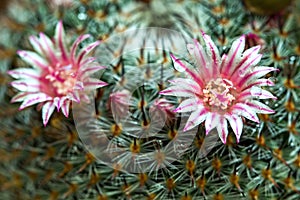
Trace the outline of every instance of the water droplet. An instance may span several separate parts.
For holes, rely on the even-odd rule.
[[[289,64],[292,64],[290,65],[294,64],[294,63],[296,59],[296,57],[295,56],[291,56],[289,60]]]
[[[78,15],[78,19],[81,20],[85,20],[87,17],[87,15],[83,13],[79,13]]]
[[[246,73],[246,70],[244,69],[239,69],[238,72],[240,77],[244,77]]]
[[[262,89],[260,87],[254,86],[250,89],[250,91],[251,95],[255,97],[259,97],[258,96],[262,95]]]
[[[295,56],[291,56],[290,59],[290,61],[293,61],[297,58]]]

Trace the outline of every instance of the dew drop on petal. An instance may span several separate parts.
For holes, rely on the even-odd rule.
[[[173,67],[174,67],[176,71],[180,72],[184,72],[185,70],[183,67],[174,60],[173,61]]]
[[[262,95],[262,89],[260,87],[254,86],[252,87],[251,87],[250,91],[251,95],[257,97],[261,95]]]
[[[240,77],[244,77],[246,74],[246,69],[240,69],[239,68],[238,73]]]

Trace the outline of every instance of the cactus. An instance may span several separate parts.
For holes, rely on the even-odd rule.
[[[274,2],[276,6],[269,10],[250,1],[198,0],[189,1],[129,0],[79,0],[69,1],[47,0],[25,0],[20,2],[13,1],[1,4],[0,57],[0,126],[0,199],[99,199],[180,199],[184,200],[201,199],[286,199],[295,200],[300,198],[300,163],[299,112],[300,62],[299,1]],[[252,116],[242,113],[236,126],[228,125],[226,129],[212,129],[207,135],[206,121],[195,118],[196,124],[185,127],[191,122],[189,118],[200,105],[195,103],[185,112],[176,112],[189,99],[176,92],[186,86],[195,86],[189,81],[194,74],[186,72],[196,69],[197,65],[190,47],[209,46],[213,42],[216,46],[210,46],[207,57],[212,57],[217,50],[221,56],[230,55],[231,48],[239,39],[245,42],[245,50],[260,46],[261,61],[254,66],[264,66],[271,70],[262,75],[267,84],[261,86],[260,92],[267,91],[278,99],[263,98],[262,93],[253,99],[263,108],[271,112],[258,113],[257,120],[248,120]],[[21,90],[12,83],[19,77],[20,69],[33,67],[19,54],[20,50],[35,51],[29,38],[42,33],[50,38],[55,38],[55,28],[57,24],[63,25],[65,32],[64,40],[67,47],[82,35],[87,34],[91,36],[78,45],[77,55],[90,44],[94,42],[98,45],[87,57],[95,57],[97,62],[106,68],[89,75],[94,79],[101,80],[102,86],[83,94],[86,101],[72,101],[69,116],[56,111],[43,122],[41,106],[32,106],[19,110],[21,104],[9,102]],[[232,92],[232,87],[218,80],[206,84],[211,86],[205,103],[211,102],[217,82]],[[228,134],[219,141],[219,135],[224,131]],[[165,95],[172,88],[175,95]],[[231,99],[225,106],[231,106],[235,100]],[[242,136],[235,130],[242,127]],[[87,86],[88,82],[83,82],[82,87]],[[62,54],[56,52],[57,59]],[[178,82],[186,80],[185,85]]]

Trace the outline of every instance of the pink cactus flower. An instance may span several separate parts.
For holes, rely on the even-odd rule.
[[[17,79],[10,84],[21,92],[12,98],[12,102],[23,102],[20,107],[20,110],[37,103],[42,107],[42,112],[43,124],[46,126],[56,106],[58,112],[61,109],[64,115],[68,118],[69,112],[69,108],[71,101],[80,102],[81,99],[88,101],[87,95],[83,93],[83,91],[92,90],[107,85],[106,83],[95,78],[90,78],[90,75],[99,70],[105,68],[97,63],[94,58],[87,56],[93,49],[99,45],[99,41],[90,44],[77,53],[78,45],[84,40],[90,37],[88,34],[80,36],[73,44],[69,52],[65,42],[66,39],[62,22],[61,21],[56,25],[55,36],[52,40],[44,34],[40,33],[39,37],[33,36],[29,38],[31,44],[36,52],[19,50],[17,53],[23,60],[29,64],[33,68],[21,68],[12,70],[8,72],[13,78]]]
[[[216,46],[209,36],[203,33],[202,37],[206,46],[204,47],[195,39],[193,44],[188,44],[187,47],[190,55],[195,59],[196,65],[196,69],[190,69],[181,61],[171,54],[174,65],[174,67],[186,73],[187,78],[177,78],[170,81],[172,85],[160,93],[164,95],[169,95],[187,98],[173,112],[192,112],[185,126],[184,131],[189,130],[205,121],[206,135],[215,127],[224,145],[226,142],[228,131],[228,121],[236,137],[239,142],[243,127],[243,117],[255,122],[259,122],[257,113],[271,114],[275,112],[264,104],[258,101],[261,99],[277,99],[271,93],[261,88],[261,86],[271,86],[275,84],[270,80],[262,77],[270,72],[278,70],[272,67],[256,66],[259,62],[262,56],[259,52],[261,46],[255,46],[244,51],[245,45],[245,36],[242,36],[233,42],[232,46],[228,54],[221,57]]]

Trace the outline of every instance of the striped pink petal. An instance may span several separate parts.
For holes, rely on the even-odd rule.
[[[247,105],[253,110],[257,113],[268,114],[272,114],[276,112],[270,108],[266,105],[258,101],[254,100],[250,102],[247,102]]]
[[[186,99],[180,103],[180,105],[173,111],[176,112],[191,112],[195,110],[195,107],[198,107],[198,109],[201,108],[205,108],[199,104],[199,100],[196,98],[188,98],[190,99]]]
[[[230,109],[232,109],[232,113],[235,114],[242,116],[243,116],[248,119],[255,122],[259,123],[259,120],[256,113],[247,105],[242,103],[237,103]]]
[[[17,54],[26,62],[32,66],[37,68],[38,69],[43,68],[41,69],[46,68],[48,67],[48,63],[45,59],[41,57],[37,54],[33,52],[28,51],[24,51],[20,50],[16,52],[18,53]]]
[[[194,44],[187,44],[187,48],[189,52],[195,59],[197,63],[199,74],[200,72],[201,76],[204,76],[204,80],[207,78],[205,77],[210,78],[210,77],[212,74],[212,72],[211,67],[208,66],[207,57],[206,53],[203,48],[201,44],[195,39],[194,42]],[[205,74],[205,76],[203,75]]]
[[[222,73],[226,76],[229,74],[231,74],[231,70],[233,70],[235,65],[239,62],[240,62],[241,56],[245,46],[245,37],[243,34],[243,36],[233,42],[232,46],[228,54],[221,70],[221,74]]]
[[[197,75],[195,72],[187,67],[178,59],[172,54],[170,54],[171,57],[174,64],[176,64],[174,63],[178,64],[178,66],[190,76],[202,87],[204,86],[204,84],[200,77],[198,76]]]
[[[8,71],[8,74],[12,76],[13,78],[18,79],[38,79],[40,77],[40,73],[37,71],[33,69],[27,68],[18,68],[20,69],[16,69]]]
[[[41,33],[40,34],[40,38],[41,42],[40,43],[42,47],[44,55],[48,57],[48,59],[52,61],[54,64],[59,62],[60,61],[56,58],[54,47],[52,42],[45,34]]]
[[[96,42],[90,44],[81,51],[78,56],[77,60],[77,64],[80,65],[84,57],[87,55],[95,48],[100,44],[100,41],[96,41]]]
[[[220,138],[223,143],[226,144],[226,142],[228,134],[228,127],[227,122],[224,116],[220,116],[220,121],[219,121],[220,123],[215,127],[217,127],[217,131]]]
[[[248,65],[246,64],[250,62],[248,60],[252,58],[257,56],[260,49],[260,46],[256,46],[246,50],[242,55],[241,61],[235,66],[234,66],[230,69],[230,73],[228,73],[229,76],[233,76],[234,73],[239,76],[244,77],[247,72],[247,70],[241,70],[241,66],[243,66]]]
[[[62,105],[61,108],[63,113],[67,118],[69,115],[69,111],[70,101],[69,100],[65,100]]]
[[[39,82],[37,80],[33,79],[29,81],[27,80],[20,80],[14,81],[10,83],[11,85],[12,86],[20,91],[25,92],[35,92],[39,91],[40,87]]]
[[[61,56],[62,60],[66,61],[67,59],[68,61],[68,57],[66,48],[64,42],[65,35],[62,21],[59,21],[57,25],[55,30],[55,34],[54,39],[55,37],[55,42],[58,46],[59,47],[61,52]]]
[[[43,50],[38,38],[37,37],[32,35],[32,36],[29,37],[30,44],[32,45],[34,50],[41,55],[45,53]]]
[[[244,85],[246,85],[246,83],[250,83],[259,78],[273,71],[278,71],[278,69],[271,67],[264,67],[260,66],[262,67],[255,67],[253,71],[254,72],[252,72],[248,74],[242,79],[237,83],[237,85],[239,88],[243,86]]]
[[[79,36],[73,44],[71,48],[71,51],[70,56],[72,59],[73,61],[76,57],[76,51],[79,44],[83,41],[90,37],[90,35],[88,34],[83,35]],[[75,64],[74,62],[73,64]]]
[[[219,66],[221,62],[221,59],[220,54],[218,49],[212,40],[210,36],[209,36],[203,32],[202,31],[202,36],[206,45],[206,50],[208,58],[211,64],[212,65],[207,67],[212,67],[212,73],[213,77],[217,77],[219,74]]]
[[[20,110],[21,110],[29,106],[39,103],[51,100],[52,98],[47,95],[43,93],[35,93],[37,94],[32,94],[28,95],[26,99],[25,98],[19,109]]]
[[[175,96],[180,97],[191,97],[195,96],[196,93],[197,95],[197,91],[196,91],[192,88],[188,88],[188,89],[180,87],[181,86],[172,86],[160,92],[160,94],[167,95]]]
[[[219,114],[215,113],[211,113],[211,112],[207,114],[207,117],[205,122],[206,134],[206,135],[210,133],[211,130],[215,128],[218,124],[220,120],[220,118]]]
[[[207,113],[206,109],[202,107],[203,108],[199,107],[196,111],[192,112],[183,130],[183,131],[187,131],[193,128],[201,123],[205,120],[208,113]]]
[[[89,78],[89,80],[84,82],[84,86],[85,90],[92,90],[96,89],[100,87],[104,87],[104,86],[108,85],[108,84],[98,79],[93,78]]]
[[[36,92],[21,92],[16,95],[11,99],[11,103],[19,102],[24,101],[27,97],[28,96],[34,94],[36,94]]]
[[[53,102],[48,102],[44,104],[42,110],[42,117],[44,126],[46,126],[55,108],[55,106]]]
[[[105,66],[101,66],[97,65],[98,66],[90,66],[80,72],[82,74],[82,78],[85,78],[99,71],[100,70],[107,68]]]
[[[242,132],[243,127],[243,123],[242,119],[238,115],[230,114],[226,114],[225,117],[228,121],[235,135],[236,135],[237,143],[239,143]]]

